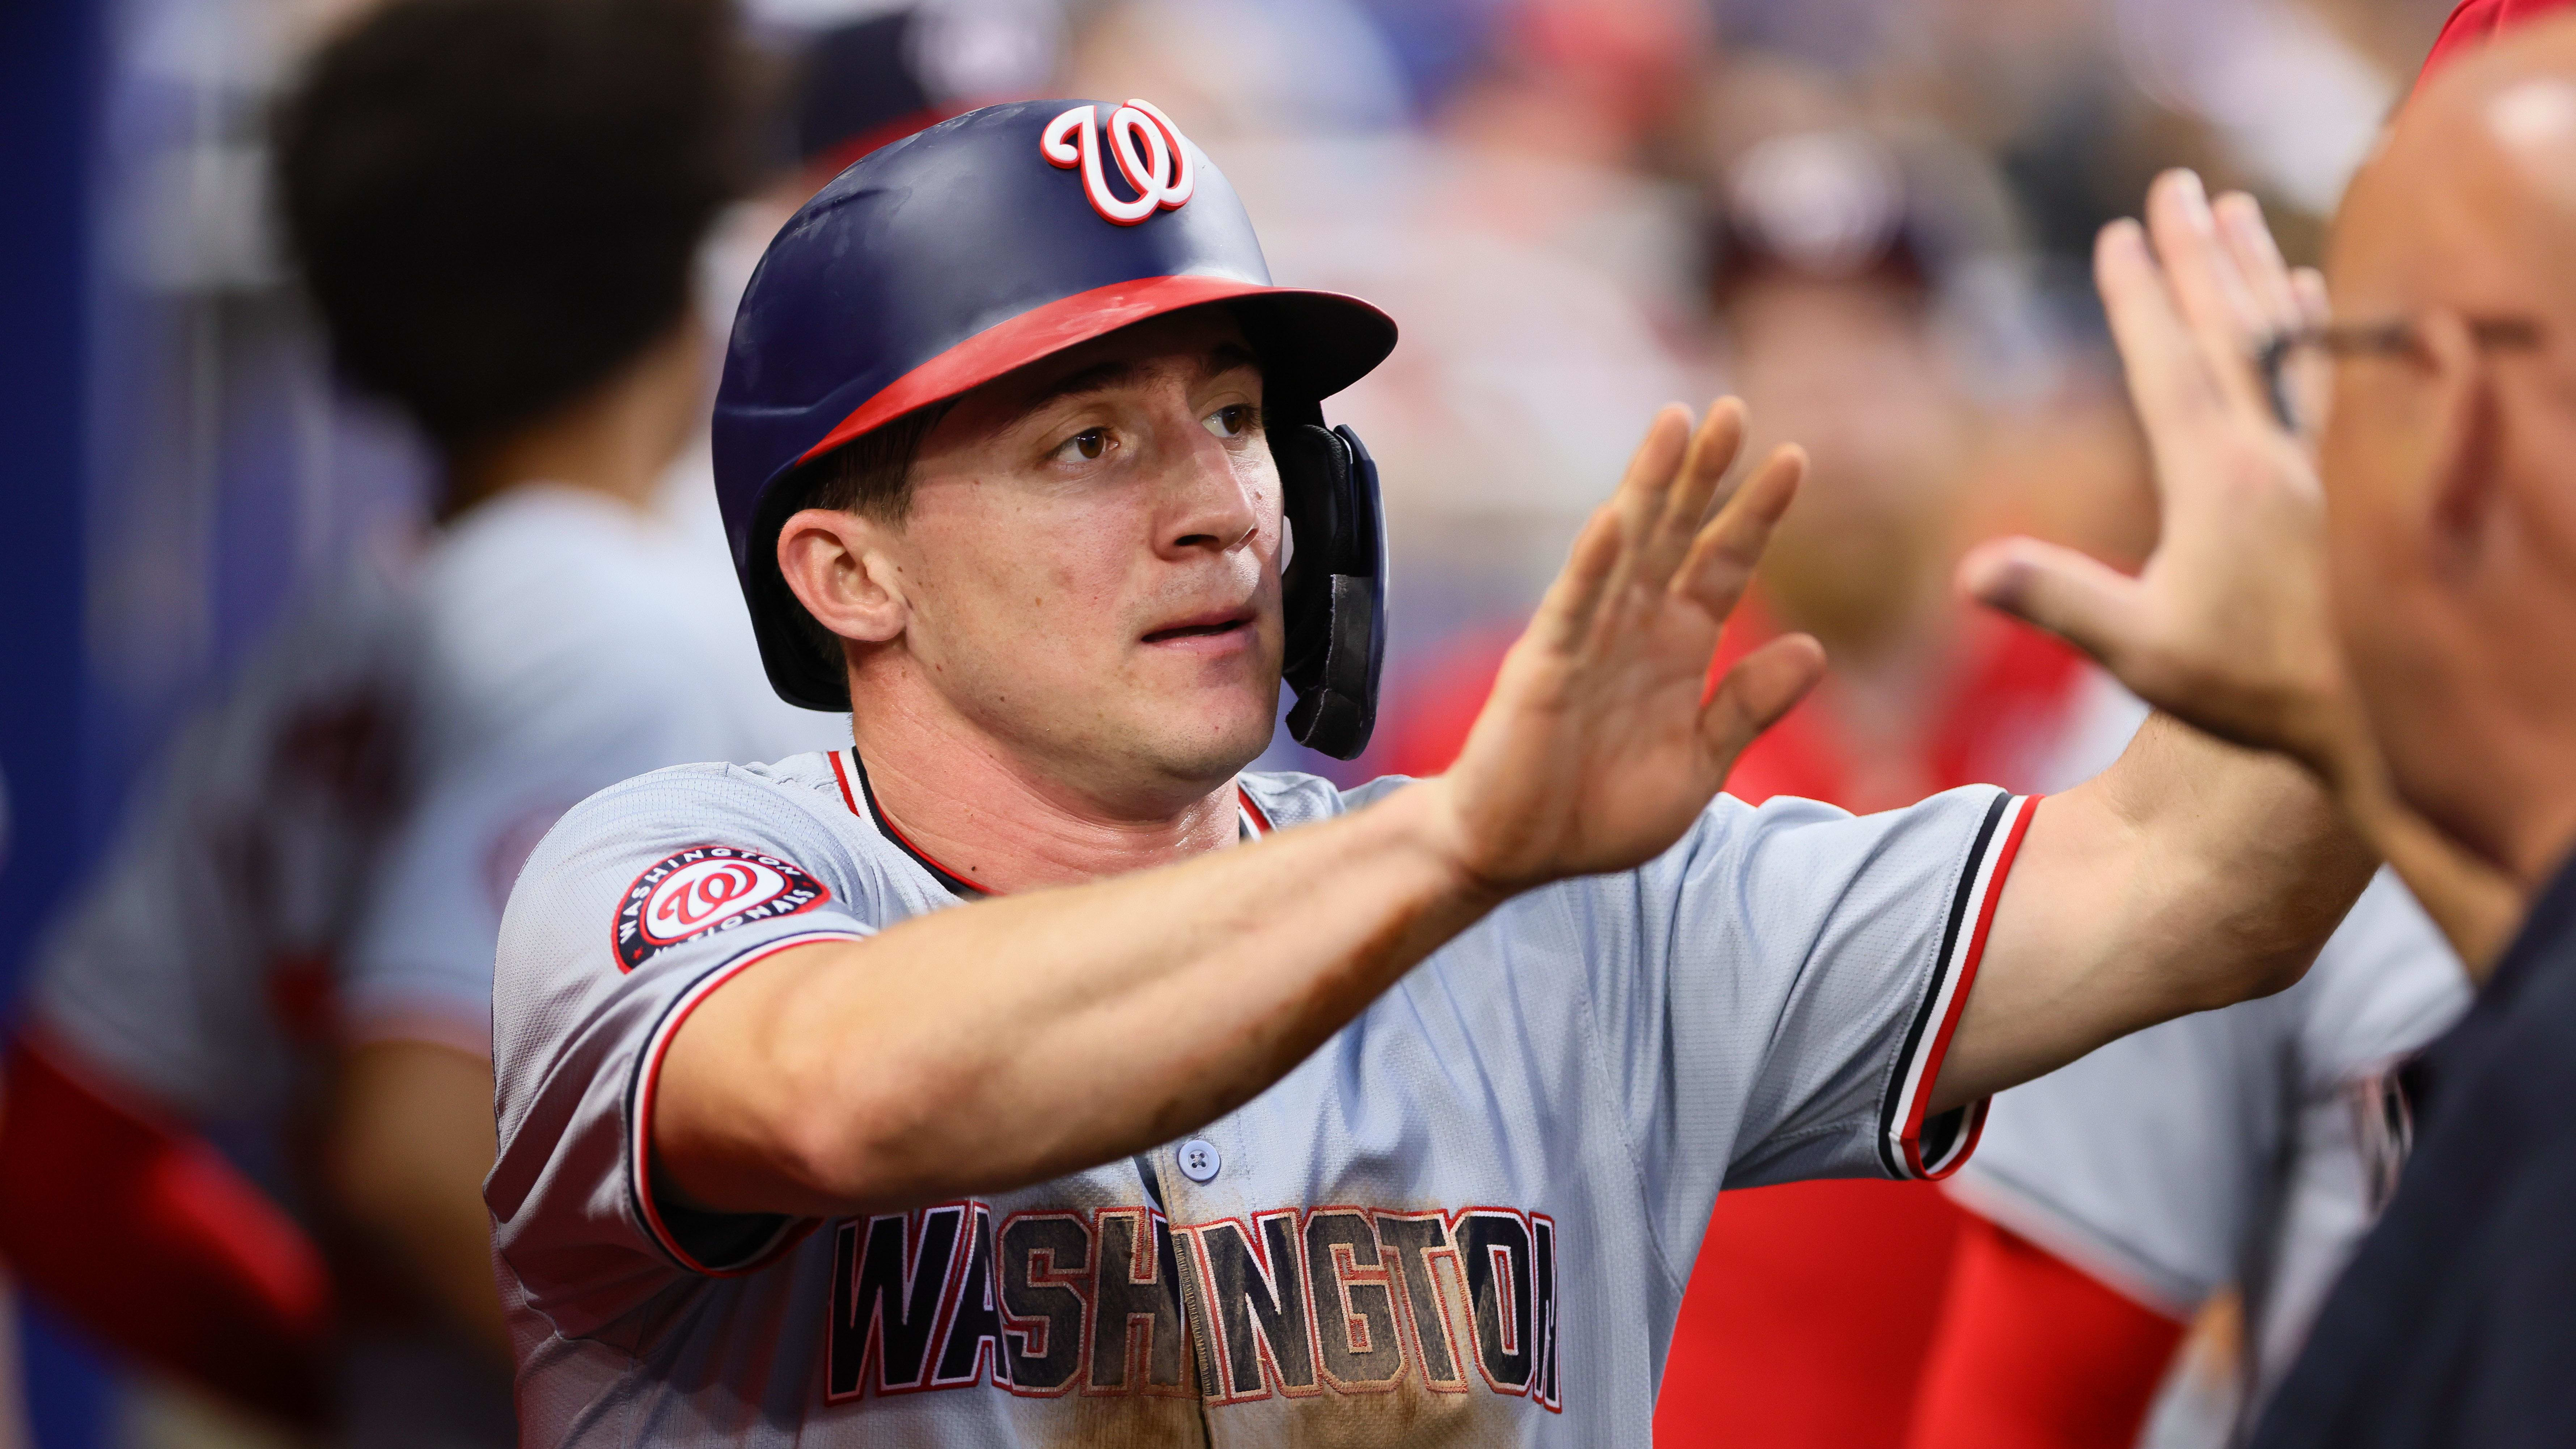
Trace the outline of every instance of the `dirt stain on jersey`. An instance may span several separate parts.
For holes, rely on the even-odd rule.
[[[1518,1442],[1521,1415],[1541,1411],[1530,1405],[1487,1395],[1432,1393],[1408,1383],[1393,1393],[1358,1396],[1340,1395],[1205,1407],[1183,1401],[1126,1399],[1089,1402],[1071,1416],[1058,1407],[1019,1415],[1028,1442],[1056,1449],[1141,1449],[1145,1446],[1207,1446],[1211,1449],[1378,1449],[1382,1446],[1431,1449]]]

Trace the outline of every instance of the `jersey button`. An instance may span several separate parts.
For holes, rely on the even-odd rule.
[[[1182,1144],[1177,1153],[1178,1164],[1183,1174],[1194,1183],[1204,1184],[1213,1180],[1221,1171],[1221,1155],[1213,1144],[1202,1138],[1192,1138]]]

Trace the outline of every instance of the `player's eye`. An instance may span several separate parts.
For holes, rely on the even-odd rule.
[[[1250,430],[1254,419],[1254,410],[1249,404],[1232,404],[1217,410],[1203,419],[1203,424],[1211,434],[1223,438],[1241,437]]]
[[[1055,452],[1059,461],[1096,461],[1106,452],[1109,438],[1105,428],[1091,428],[1077,434],[1063,442]]]

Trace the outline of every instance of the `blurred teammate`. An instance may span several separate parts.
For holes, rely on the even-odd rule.
[[[447,454],[451,520],[420,566],[406,810],[387,842],[343,963],[340,1054],[325,1148],[336,1196],[355,1224],[497,1362],[506,1352],[477,1189],[490,1161],[487,1003],[499,909],[526,851],[570,802],[645,761],[767,758],[839,736],[835,720],[783,709],[738,662],[744,617],[725,591],[717,536],[661,515],[658,496],[708,394],[689,281],[711,217],[751,180],[745,65],[729,8],[712,0],[420,0],[390,8],[322,52],[281,119],[281,194],[291,240],[348,375],[405,403]]]
[[[1936,333],[1935,310],[1951,272],[2003,238],[1979,230],[1963,196],[1938,190],[1915,158],[1858,128],[1774,133],[1741,152],[1717,189],[1725,223],[1715,279],[1735,376],[1765,428],[1812,443],[1813,476],[1765,559],[1755,597],[1730,628],[1729,651],[1755,647],[1779,629],[1814,633],[1833,663],[1817,692],[1750,750],[1728,787],[1742,799],[1803,796],[1864,813],[1975,780],[2043,792],[2084,780],[2109,761],[2135,717],[2099,672],[2053,638],[1959,602],[1947,575],[2003,479],[1979,475],[1981,419],[1961,384],[1962,357]],[[1658,1443],[1801,1449],[1894,1449],[1907,1422],[1961,1216],[1931,1185],[1820,1181],[1721,1195],[1686,1299],[1658,1412]],[[2081,770],[2063,767],[2075,743],[2108,733]],[[2138,497],[2143,481],[2114,476]]]
[[[384,546],[295,612],[215,705],[186,727],[128,820],[107,871],[54,936],[12,1069],[0,1245],[31,1284],[111,1343],[255,1407],[310,1423],[323,1415],[324,1356],[339,1351],[341,1432],[365,1444],[506,1442],[512,1435],[479,1182],[492,1157],[487,982],[500,904],[524,854],[560,810],[599,785],[660,762],[765,758],[839,738],[837,720],[784,708],[761,683],[712,519],[663,512],[664,473],[704,412],[706,349],[694,328],[689,279],[709,222],[748,178],[749,95],[728,9],[698,0],[400,0],[326,46],[279,117],[280,188],[289,239],[345,375],[410,412],[444,459],[437,531]],[[291,1213],[190,1135],[198,1124],[238,1124]],[[315,1227],[334,1262],[344,1343],[326,1343],[326,1275],[299,1218]]]

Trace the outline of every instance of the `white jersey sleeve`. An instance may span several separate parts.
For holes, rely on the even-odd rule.
[[[424,571],[415,800],[372,880],[344,1000],[345,1033],[355,1039],[427,1039],[478,1052],[488,1050],[492,961],[503,905],[529,851],[565,810],[597,790],[670,764],[774,758],[843,742],[845,718],[790,709],[775,699],[758,670],[738,592],[686,535],[659,520],[573,490],[534,486],[485,505],[454,528]]]
[[[396,544],[381,540],[357,553],[349,570],[294,608],[215,698],[188,718],[136,789],[100,872],[46,935],[31,982],[31,1026],[122,1086],[196,1118],[264,1122],[286,1106],[298,1047],[316,1044],[330,1031],[329,998],[368,869],[404,793],[402,732],[408,715],[397,663],[405,654],[408,580]]]
[[[2379,1105],[2374,1088],[2391,1066],[2439,1033],[2467,1005],[2467,978],[2435,927],[2386,871],[2369,887],[2301,983],[2275,996],[2150,1027],[1996,1099],[1983,1151],[1950,1188],[1964,1203],[2148,1307],[2184,1318],[2224,1284],[2245,1289],[2256,1338],[2280,1337],[2261,1357],[2278,1359],[2302,1337],[2317,1298],[2372,1215],[2376,1166],[2362,1136]]]
[[[887,920],[885,880],[838,848],[814,816],[781,804],[780,790],[722,765],[667,769],[601,792],[565,816],[537,848],[503,921],[494,999],[499,1154],[485,1192],[496,1221],[496,1244],[527,1307],[568,1338],[592,1335],[620,1320],[670,1281],[686,1275],[745,1271],[791,1244],[806,1224],[743,1216],[689,1220],[653,1199],[645,1130],[659,1057],[697,1002],[732,976],[793,945],[866,936]]]

